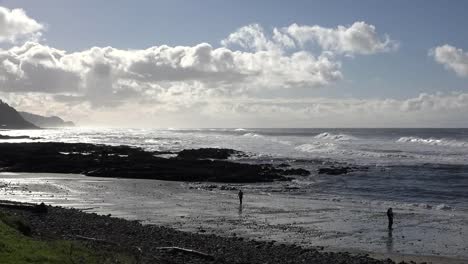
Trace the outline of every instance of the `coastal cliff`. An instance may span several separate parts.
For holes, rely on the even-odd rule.
[[[10,106],[6,103],[1,100],[0,101],[0,129],[35,129],[39,127],[35,125],[30,122],[26,121],[14,108]]]
[[[44,116],[31,113],[27,112],[19,112],[20,115],[27,121],[37,126],[42,127],[73,127],[76,125],[71,121],[66,121],[61,118],[57,116]]]

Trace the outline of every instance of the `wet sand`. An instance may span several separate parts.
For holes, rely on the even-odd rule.
[[[467,214],[463,212],[408,207],[395,209],[395,229],[390,235],[386,228],[387,222],[385,212],[389,204],[377,202],[357,202],[306,196],[299,194],[285,192],[286,188],[266,184],[228,185],[244,189],[244,205],[241,209],[238,204],[236,191],[215,189],[211,191],[206,189],[204,184],[192,184],[177,182],[89,177],[69,174],[7,173],[0,173],[0,199],[35,203],[42,202],[49,204],[78,208],[88,212],[111,215],[118,217],[171,227],[185,231],[211,233],[227,236],[238,236],[260,240],[273,240],[284,243],[291,243],[308,247],[324,247],[324,250],[335,251],[372,252],[373,256],[384,258],[391,256],[396,259],[424,261],[435,263],[466,263],[468,259],[468,239]]]

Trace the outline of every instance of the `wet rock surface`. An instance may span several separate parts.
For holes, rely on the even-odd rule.
[[[347,174],[351,172],[358,171],[367,171],[368,169],[368,167],[351,166],[332,166],[328,167],[323,167],[318,169],[318,174],[337,175]]]
[[[366,264],[370,263],[374,264],[395,263],[391,260],[377,260],[364,255],[357,255],[344,252],[325,252],[314,249],[307,249],[292,245],[244,239],[240,237],[222,237],[210,234],[204,234],[203,229],[198,233],[188,233],[165,227],[152,225],[143,225],[137,221],[129,221],[109,216],[100,216],[96,214],[88,214],[75,209],[66,209],[58,207],[48,207],[47,214],[36,214],[30,211],[0,208],[24,218],[30,224],[33,237],[51,239],[63,239],[94,238],[85,242],[96,247],[108,242],[112,245],[128,252],[133,252],[140,263],[172,263],[176,264],[183,263],[253,263],[268,263],[272,264],[279,263],[339,263],[348,264],[361,263]],[[187,252],[166,250],[162,247],[178,247],[197,251],[209,256],[209,258]]]
[[[326,167],[322,168],[319,168],[318,171],[319,175],[320,174],[337,175],[346,174],[350,171],[349,167]]]
[[[43,142],[45,143],[6,143],[0,144],[0,171],[19,172],[79,173],[89,176],[152,179],[176,181],[205,181],[239,183],[285,181],[290,180],[290,175],[306,175],[308,171],[301,169],[279,169],[270,164],[250,164],[219,160],[206,159],[209,155],[212,159],[215,155],[222,158],[231,153],[240,153],[234,150],[225,150],[215,151],[211,149],[204,149],[197,151],[191,150],[181,155],[189,158],[167,158],[157,157],[165,152],[151,152],[128,146],[115,146],[75,143]]]
[[[4,135],[0,134],[0,139],[38,139],[38,138],[27,136],[26,135],[22,136],[14,136]]]
[[[202,148],[198,149],[186,149],[179,152],[177,157],[179,158],[186,159],[227,159],[232,156],[242,157],[247,155],[242,152],[235,150],[231,149],[217,148]]]

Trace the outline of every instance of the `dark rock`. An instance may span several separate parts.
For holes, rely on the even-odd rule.
[[[337,175],[346,174],[351,172],[360,171],[366,171],[370,168],[369,167],[363,166],[341,166],[337,165],[335,166],[319,168],[318,173],[320,174]]]
[[[35,206],[34,208],[34,212],[44,214],[42,213],[47,213],[48,210],[46,205],[43,202],[41,203],[40,204]]]
[[[242,152],[231,149],[217,148],[201,148],[199,149],[189,149],[183,150],[179,152],[177,157],[183,159],[227,159],[232,155],[243,155],[243,153]]]
[[[321,174],[336,175],[347,174],[350,170],[350,168],[348,167],[326,167],[324,168],[319,168],[318,173]]]
[[[31,137],[24,135],[26,136],[15,136],[1,135],[0,133],[0,139],[36,139],[34,138],[29,138]]]
[[[171,158],[167,159],[155,156],[156,152],[148,152],[141,149],[127,146],[114,146],[74,143],[42,142],[44,143],[6,143],[0,144],[0,171],[23,172],[77,173],[82,173],[89,176],[152,179],[175,181],[200,181],[241,183],[256,182],[269,182],[277,180],[284,181],[290,180],[284,170],[274,168],[271,164],[249,164],[218,160]],[[205,157],[214,155],[203,154],[199,156]],[[227,153],[237,153],[234,149]],[[203,151],[197,153],[213,153]],[[191,151],[192,154],[198,151]]]
[[[292,175],[305,176],[309,176],[310,174],[311,173],[307,170],[300,168],[296,168],[294,169],[290,169],[284,170],[283,174],[286,175]]]

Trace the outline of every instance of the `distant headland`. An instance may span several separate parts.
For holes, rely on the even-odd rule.
[[[35,129],[49,127],[65,127],[76,126],[73,122],[69,121],[65,121],[61,118],[57,116],[43,116],[31,113],[25,112],[19,112],[15,109],[6,103],[0,100],[0,129]]]

